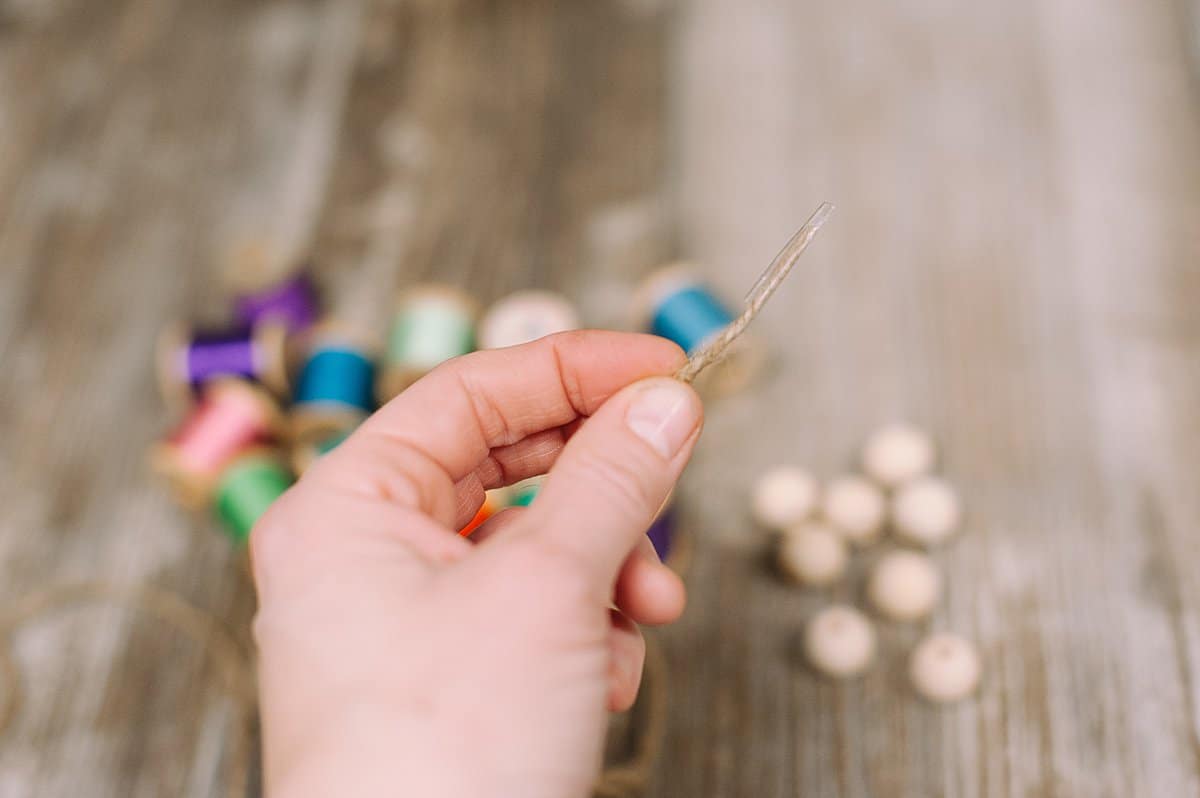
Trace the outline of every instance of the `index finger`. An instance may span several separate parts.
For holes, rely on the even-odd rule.
[[[314,479],[336,479],[372,495],[424,511],[448,525],[453,524],[456,507],[455,483],[475,470],[494,448],[511,445],[532,434],[564,425],[592,413],[610,396],[628,384],[646,377],[673,373],[686,359],[681,349],[665,339],[649,335],[591,330],[559,333],[528,344],[497,350],[481,351],[449,361],[428,374],[382,408],[312,471]]]

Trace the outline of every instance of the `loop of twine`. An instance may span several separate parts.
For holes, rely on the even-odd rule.
[[[7,730],[21,707],[21,673],[12,655],[13,633],[23,623],[73,604],[108,602],[136,611],[170,625],[204,651],[216,666],[235,705],[237,734],[230,750],[226,792],[229,798],[245,796],[250,769],[251,732],[256,712],[256,690],[249,662],[228,630],[216,617],[195,607],[173,593],[153,587],[124,587],[103,582],[87,582],[53,587],[28,595],[0,613],[0,666],[6,686],[0,712],[0,734]]]
[[[202,650],[215,665],[236,708],[236,735],[230,749],[226,793],[229,798],[242,798],[246,793],[250,769],[252,727],[257,711],[256,688],[250,663],[231,632],[214,616],[190,604],[174,593],[150,586],[128,587],[97,581],[52,587],[27,595],[0,612],[0,676],[5,684],[0,697],[0,736],[7,731],[20,711],[23,696],[21,672],[12,652],[14,633],[24,624],[72,605],[108,602],[123,607],[168,624]],[[635,752],[629,761],[605,770],[593,789],[596,798],[629,798],[643,791],[661,746],[667,714],[667,666],[659,645],[647,637],[640,723],[635,728]],[[686,569],[690,554],[690,541],[686,541],[668,561],[679,570]]]
[[[645,701],[644,713],[635,729],[636,744],[634,753],[629,762],[606,769],[592,790],[595,798],[628,798],[640,794],[646,787],[651,770],[661,748],[665,730],[668,701],[667,668],[665,658],[659,646],[651,638],[647,638],[643,685],[641,689],[642,700]]]

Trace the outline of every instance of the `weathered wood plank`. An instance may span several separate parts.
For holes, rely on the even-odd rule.
[[[0,553],[7,596],[100,573],[120,582],[156,581],[244,627],[253,595],[207,521],[182,517],[144,473],[141,451],[167,421],[155,398],[147,350],[163,321],[220,305],[220,260],[240,239],[262,237],[282,262],[313,241],[321,280],[342,313],[382,326],[392,287],[420,278],[462,282],[483,301],[534,284],[575,295],[594,324],[620,324],[632,281],[676,248],[701,260],[724,293],[735,298],[818,200],[839,202],[839,214],[759,324],[775,351],[775,373],[753,393],[712,404],[703,447],[683,487],[683,505],[697,542],[686,621],[663,636],[671,666],[671,716],[651,795],[910,796],[1188,795],[1200,792],[1200,593],[1195,441],[1200,435],[1200,323],[1192,310],[1200,293],[1200,109],[1188,60],[1186,4],[1098,2],[983,6],[908,0],[897,5],[689,2],[395,4],[110,2],[102,14],[85,2],[6,3],[0,16],[0,404]],[[965,538],[942,554],[950,598],[929,626],[962,630],[982,642],[989,676],[980,700],[943,712],[915,703],[903,683],[904,654],[920,630],[884,628],[882,665],[858,685],[834,686],[812,677],[795,652],[801,621],[824,602],[773,581],[743,503],[752,476],[777,459],[799,459],[832,475],[873,425],[899,415],[931,425],[945,445],[946,471],[963,486],[972,516]],[[28,679],[28,706],[0,745],[0,795],[219,795],[228,708],[201,653],[167,628],[118,610],[96,608],[58,615],[20,633],[15,647]],[[857,579],[837,596],[855,599]]]
[[[715,280],[734,296],[817,200],[829,198],[842,206],[798,278],[761,320],[764,335],[778,344],[779,375],[757,393],[717,408],[685,491],[708,545],[698,549],[691,614],[671,640],[674,661],[688,663],[662,795],[1182,795],[1197,792],[1195,496],[1196,369],[1194,312],[1200,121],[1176,5],[1104,3],[961,5],[918,1],[887,8],[875,4],[695,3],[686,6],[677,68],[684,239],[711,264]],[[946,470],[964,487],[972,515],[965,539],[938,556],[949,576],[949,601],[930,626],[962,630],[982,642],[990,677],[979,700],[943,713],[917,704],[904,687],[902,654],[913,633],[887,629],[884,665],[858,685],[825,685],[799,666],[784,642],[819,601],[772,586],[756,562],[761,545],[735,499],[757,471],[776,460],[796,458],[835,473],[873,425],[899,415],[930,424],[945,444]]]
[[[340,110],[300,104],[312,80],[308,62],[331,6],[311,3],[85,3],[65,2],[6,5],[0,52],[0,356],[6,377],[0,381],[1,550],[7,599],[50,585],[98,577],[128,584],[145,580],[167,586],[244,630],[253,608],[253,594],[228,547],[205,518],[190,518],[176,509],[146,471],[142,452],[168,422],[155,392],[149,353],[164,321],[219,306],[218,259],[278,200],[282,157],[294,149],[298,131],[317,129]],[[0,746],[0,795],[222,795],[230,708],[202,651],[162,624],[111,608],[69,611],[20,631],[14,643],[26,679],[25,706]]]

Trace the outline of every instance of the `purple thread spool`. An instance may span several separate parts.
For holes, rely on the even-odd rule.
[[[165,330],[159,341],[159,377],[164,397],[172,404],[184,404],[204,385],[220,377],[238,377],[258,382],[281,395],[287,390],[285,351],[286,331],[282,324],[273,322],[260,325],[253,330],[239,329],[217,332],[193,333],[185,326],[173,325]]]
[[[673,508],[668,505],[657,516],[646,533],[659,557],[662,561],[666,562],[671,554],[674,535],[674,519]]]
[[[227,332],[196,333],[180,352],[181,363],[180,370],[194,390],[218,376],[230,376],[241,377],[251,380],[257,380],[261,373],[260,358],[256,341],[249,330],[235,330]]]
[[[286,327],[289,333],[296,333],[306,330],[315,323],[317,316],[317,300],[314,287],[306,274],[299,273],[261,291],[237,296],[235,303],[235,312],[238,319],[249,327],[268,320],[278,321]]]

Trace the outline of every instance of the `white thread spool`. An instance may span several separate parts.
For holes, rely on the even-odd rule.
[[[942,577],[931,559],[923,554],[905,550],[897,550],[884,555],[874,566],[868,579],[867,594],[873,606],[884,616],[894,621],[913,621],[926,617],[935,607],[942,594]]]
[[[574,307],[565,297],[546,291],[528,290],[514,293],[502,298],[491,306],[480,322],[477,332],[478,346],[482,349],[495,349],[527,343],[551,334],[580,328],[580,320]]]
[[[880,489],[869,481],[860,477],[850,475],[838,478],[828,485],[823,496],[821,508],[823,517],[852,543],[858,546],[866,546],[876,541],[880,535],[886,518],[886,500]]]
[[[816,588],[828,586],[840,578],[845,572],[849,558],[845,541],[841,536],[824,524],[813,522],[807,522],[796,527],[790,528],[782,535],[777,552],[777,560],[780,570],[791,580],[803,586]]]
[[[842,605],[834,605],[823,610],[813,617],[805,629],[804,638],[805,652],[812,666],[825,675],[841,679],[853,678],[865,672],[873,662],[876,649],[876,639],[874,629],[868,618],[853,607]]]
[[[892,519],[897,534],[908,541],[925,546],[934,546],[944,542],[954,534],[960,526],[962,513],[960,500],[955,490],[944,480],[934,477],[924,477],[902,487],[892,499]]]
[[[893,488],[929,473],[935,463],[936,453],[932,439],[925,431],[908,424],[891,424],[877,431],[869,439],[863,452],[863,469],[869,476],[885,487]]]
[[[769,529],[780,530],[799,524],[811,516],[816,507],[818,492],[817,480],[807,471],[793,466],[780,466],[767,471],[755,485],[752,498],[752,511],[756,522]]]
[[[919,643],[911,655],[909,665],[909,675],[915,689],[923,697],[936,703],[949,703],[965,699],[977,690],[982,674],[982,666],[978,652],[971,642],[957,635],[943,633],[930,636]]]

